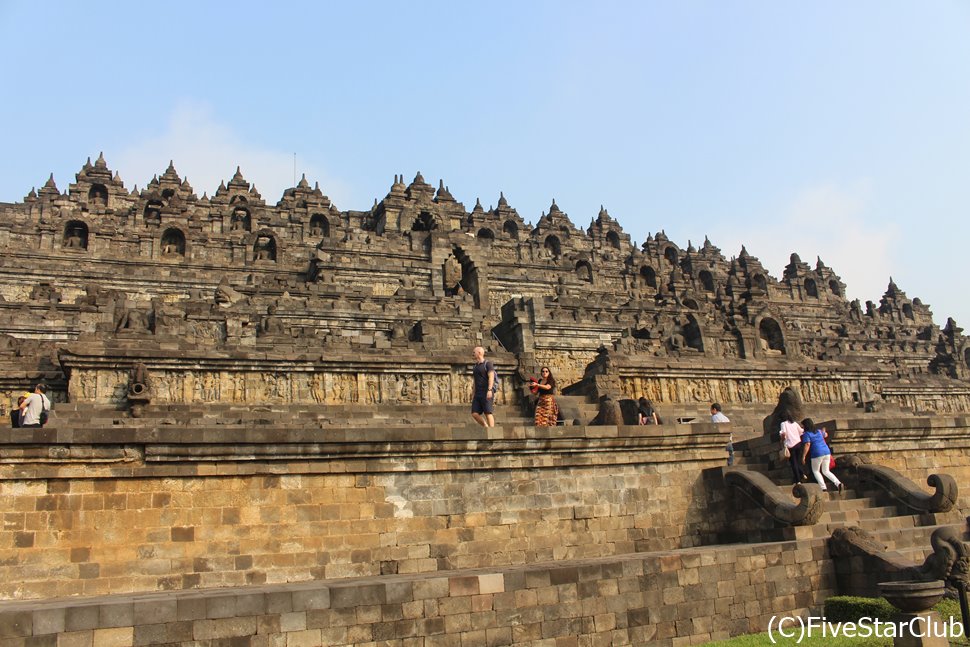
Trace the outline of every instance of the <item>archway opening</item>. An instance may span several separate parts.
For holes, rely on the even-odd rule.
[[[677,250],[672,246],[667,246],[664,250],[663,255],[667,262],[674,266],[678,265],[678,257]]]
[[[702,270],[698,276],[704,291],[712,293],[715,291],[715,286],[713,276],[711,272],[706,270]]]
[[[251,216],[249,210],[243,206],[238,206],[232,211],[230,227],[231,231],[251,231]]]
[[[185,238],[184,234],[180,229],[174,228],[169,228],[163,234],[161,241],[161,251],[163,256],[173,257],[185,255]]]
[[[88,195],[88,201],[91,206],[107,207],[108,201],[108,192],[106,187],[102,184],[93,184],[90,188]]]
[[[317,213],[311,216],[310,225],[310,235],[316,237],[330,237],[330,224],[329,220],[325,215]]]
[[[657,287],[656,272],[651,266],[642,266],[640,270],[640,275],[643,283],[652,288],[656,289]]]
[[[818,291],[816,282],[810,278],[805,280],[804,287],[805,285],[805,291],[807,296],[813,298],[818,298]]]
[[[66,223],[62,241],[62,246],[67,249],[80,250],[86,250],[88,247],[88,229],[87,224],[81,221],[74,220]]]
[[[412,224],[411,231],[431,231],[435,229],[437,225],[432,214],[428,211],[421,211]]]
[[[480,228],[476,235],[477,238],[484,241],[489,242],[493,241],[495,237],[494,232],[489,228]]]
[[[579,261],[576,265],[576,275],[579,280],[583,282],[590,283],[593,281],[592,268],[588,262],[584,261]]]
[[[841,297],[842,293],[841,287],[837,281],[833,279],[829,281],[829,287],[831,292],[836,296]]]
[[[548,235],[544,242],[544,248],[549,255],[554,260],[558,260],[561,255],[561,243],[558,237],[554,235]]]
[[[503,231],[510,239],[514,240],[518,240],[519,232],[517,224],[512,220],[507,220],[503,226]]]
[[[471,294],[476,307],[480,307],[480,289],[478,269],[474,263],[460,247],[454,247],[451,253],[445,261],[443,269],[445,285],[445,292],[447,296],[466,294]]]
[[[770,353],[776,353],[785,354],[784,337],[780,325],[774,319],[766,318],[759,323],[759,337],[762,344],[762,348]]]
[[[620,249],[620,238],[618,234],[614,231],[609,231],[606,236],[606,240],[609,245],[610,246],[615,249]]]
[[[146,205],[143,214],[145,223],[151,225],[156,225],[160,224],[161,218],[161,211],[163,204],[158,201],[149,201]]]
[[[259,261],[268,261],[275,262],[277,259],[277,245],[274,237],[268,234],[260,234],[256,239],[253,250],[254,252],[254,260]]]

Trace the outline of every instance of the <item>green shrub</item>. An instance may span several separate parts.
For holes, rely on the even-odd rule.
[[[892,621],[899,613],[889,602],[882,598],[873,598],[849,596],[833,596],[825,600],[824,607],[824,616],[828,622],[854,622],[864,617],[875,618],[885,621]]]

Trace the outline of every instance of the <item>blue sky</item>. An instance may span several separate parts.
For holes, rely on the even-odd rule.
[[[237,164],[271,204],[293,183],[294,163],[342,209],[365,209],[386,194],[397,172],[410,180],[418,170],[435,185],[440,177],[469,210],[479,197],[487,209],[502,192],[526,220],[535,223],[553,200],[584,229],[603,204],[637,243],[661,229],[683,248],[708,236],[730,259],[743,244],[778,278],[792,251],[813,264],[817,254],[847,282],[849,297],[878,301],[892,276],[907,294],[929,303],[939,324],[949,316],[970,325],[970,305],[962,293],[970,207],[970,2],[490,2],[199,3],[35,2],[0,0],[1,120],[6,154],[0,157],[0,201],[19,201],[51,173],[63,191],[85,160],[102,152],[128,186],[143,186],[171,160],[201,196],[232,176]]]

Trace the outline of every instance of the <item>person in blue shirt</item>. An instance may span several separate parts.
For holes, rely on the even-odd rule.
[[[814,476],[822,491],[826,491],[826,485],[823,476],[833,483],[839,492],[843,492],[843,484],[830,470],[831,451],[826,442],[827,434],[824,429],[816,429],[814,420],[807,418],[801,422],[804,430],[802,437],[803,452],[802,460],[803,464],[807,458],[811,457],[811,468]]]

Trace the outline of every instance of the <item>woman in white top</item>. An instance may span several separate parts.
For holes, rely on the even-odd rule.
[[[808,479],[803,470],[801,459],[802,440],[803,428],[789,415],[787,419],[781,423],[780,431],[781,445],[789,451],[789,460],[792,473],[793,482],[796,484]]]

